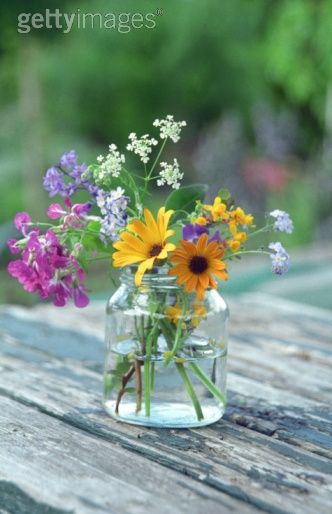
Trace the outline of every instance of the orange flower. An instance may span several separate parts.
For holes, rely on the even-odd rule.
[[[202,234],[196,244],[183,240],[180,241],[180,246],[175,250],[173,255],[170,260],[175,264],[169,273],[178,277],[177,282],[185,285],[185,291],[188,293],[195,291],[198,299],[201,300],[204,298],[205,290],[209,288],[217,288],[217,284],[212,275],[216,276],[223,280],[227,280],[228,277],[225,264],[219,259],[223,256],[224,252],[220,247],[217,242],[213,241],[209,243],[207,234]]]

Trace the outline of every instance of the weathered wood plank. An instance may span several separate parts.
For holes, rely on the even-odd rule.
[[[2,397],[0,403],[0,507],[16,514],[67,514],[75,512],[79,514],[104,513],[133,513],[159,512],[167,514],[174,513],[207,513],[240,511],[246,514],[254,512],[253,508],[243,503],[192,479],[180,480],[177,473],[148,460],[136,453],[130,452],[103,439],[99,439],[60,421],[21,404]]]
[[[297,513],[328,512],[332,505],[331,490],[331,479],[328,475],[332,470],[331,461],[234,424],[222,421],[210,429],[185,431],[149,430],[117,423],[109,419],[100,408],[98,380],[96,372],[71,363],[66,370],[66,362],[54,360],[50,363],[27,363],[16,357],[3,355],[0,376],[0,390],[2,394],[28,405],[36,406],[42,412],[111,442],[120,444],[124,448],[171,469],[175,470],[231,497],[241,500],[261,510],[275,514],[288,512]],[[95,377],[94,386],[90,389],[85,386],[84,376]]]
[[[230,347],[229,370],[229,407],[226,413],[226,418],[247,427],[268,434],[280,439],[326,456],[331,455],[330,423],[332,416],[332,411],[330,402],[331,378],[326,371],[330,369],[331,358],[321,355],[322,363],[314,363],[297,356],[290,357],[284,350],[284,346],[270,343],[268,338],[256,341],[252,334],[249,341],[233,336]],[[75,361],[80,358],[78,346],[81,333],[62,328],[57,339],[51,325],[39,322],[30,322],[27,330],[26,310],[16,309],[20,314],[13,324],[10,315],[0,316],[0,326],[2,326],[3,341],[10,341],[6,348],[3,343],[3,350],[20,354],[24,351],[24,359],[29,361],[28,347],[38,349],[45,358],[56,354],[63,358],[69,355]],[[102,353],[102,342],[100,337],[87,337],[85,331],[88,325],[87,319],[84,318],[83,358],[89,356],[82,363],[92,369],[101,369]],[[93,316],[93,326],[99,326],[99,336],[103,331],[97,321],[100,311],[95,312]],[[248,330],[252,330],[250,323],[246,323]],[[309,361],[310,372],[305,371]],[[74,325],[79,327],[78,318],[73,319],[77,321]],[[32,359],[39,353],[34,352]],[[89,386],[86,378],[85,387]],[[24,346],[20,343],[23,338]],[[86,349],[89,343],[91,348]]]
[[[43,305],[32,312],[21,308],[0,308],[0,350],[3,354],[1,361],[0,384],[1,394],[18,402],[36,407],[42,412],[66,422],[69,428],[78,427],[110,443],[116,443],[130,452],[177,472],[184,484],[191,476],[195,485],[202,484],[213,492],[222,491],[231,498],[247,503],[257,509],[273,513],[323,513],[332,511],[331,478],[331,461],[323,457],[331,455],[331,423],[332,416],[330,400],[331,382],[332,317],[329,312],[277,301],[265,296],[251,295],[238,301],[232,317],[229,368],[230,400],[225,419],[210,428],[188,431],[146,430],[112,422],[100,409],[100,371],[102,363],[103,305],[90,308],[84,314],[70,309],[61,312]]]

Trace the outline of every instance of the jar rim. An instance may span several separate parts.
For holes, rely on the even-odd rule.
[[[147,270],[144,274],[142,278],[141,285],[145,285],[151,287],[156,286],[160,287],[164,286],[181,287],[176,283],[177,277],[175,276],[169,275],[170,266],[166,265],[155,265],[151,270]],[[131,265],[123,268],[121,272],[120,278],[122,282],[133,284],[134,282],[134,278],[138,268],[138,265]]]

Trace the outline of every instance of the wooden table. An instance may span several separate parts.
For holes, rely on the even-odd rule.
[[[255,294],[244,296],[230,305],[232,314],[229,359],[229,403],[224,419],[209,428],[188,430],[148,429],[118,423],[107,417],[101,406],[101,376],[103,356],[103,305],[98,303],[83,311],[71,309],[63,310],[44,305],[30,310],[20,307],[6,306],[0,307],[0,514],[75,514],[188,513],[241,513],[266,512],[274,514],[297,513],[323,514],[332,512],[331,407],[332,380],[332,313]]]

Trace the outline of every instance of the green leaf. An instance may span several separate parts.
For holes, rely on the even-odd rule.
[[[205,184],[192,184],[194,185],[185,186],[173,191],[168,197],[166,201],[165,206],[166,210],[172,209],[176,211],[184,211],[188,213],[194,211],[196,206],[196,202],[199,201],[203,202],[208,188]],[[176,217],[177,218],[181,217],[181,213],[178,213]],[[173,216],[172,221],[175,221],[175,216]]]
[[[231,193],[226,189],[222,188],[218,191],[218,195],[225,204],[231,197]]]

